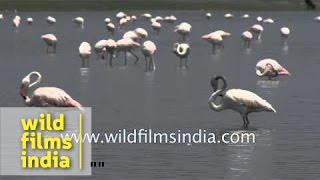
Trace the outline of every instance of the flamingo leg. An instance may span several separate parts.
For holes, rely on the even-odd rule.
[[[109,54],[109,66],[112,67],[113,56],[113,52]]]
[[[138,56],[135,54],[130,50],[128,52],[136,58],[136,61],[133,63],[136,64],[139,60]]]
[[[147,73],[148,69],[148,63],[147,56],[145,56],[145,70]]]
[[[127,65],[127,51],[124,51],[124,59],[125,57],[124,65]]]
[[[151,71],[155,70],[155,64],[153,56],[150,57],[151,64],[152,62]]]

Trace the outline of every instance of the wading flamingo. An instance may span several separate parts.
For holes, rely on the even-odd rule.
[[[287,46],[287,38],[289,37],[290,33],[291,33],[289,28],[287,27],[282,27],[280,30],[282,40],[285,46],[286,44]]]
[[[79,109],[79,110],[83,110],[83,106],[78,102],[75,100],[63,90],[59,88],[55,87],[40,87],[33,91],[32,95],[30,97],[28,94],[29,88],[30,88],[39,83],[40,83],[42,77],[40,73],[36,71],[34,71],[26,75],[22,80],[22,81],[20,89],[20,94],[24,101],[27,106],[44,107],[75,107]],[[37,80],[35,82],[31,83],[31,78],[32,74],[37,76]]]
[[[47,46],[46,51],[48,54],[49,52],[49,47],[52,47],[53,50],[52,53],[56,53],[57,38],[56,37],[54,34],[44,34],[46,35],[42,35],[41,38],[43,39]]]
[[[250,31],[246,31],[242,33],[241,38],[243,39],[244,43],[244,47],[249,48],[250,48],[250,44],[253,37],[252,33]]]
[[[211,13],[206,13],[206,15],[205,15],[208,20],[211,19],[212,15]]]
[[[154,21],[151,21],[151,25],[152,29],[157,33],[155,34],[159,34],[161,28],[161,24],[156,20],[152,20]]]
[[[21,19],[20,16],[16,15],[13,20],[12,23],[13,21],[13,26],[16,28],[18,28],[20,24]]]
[[[117,48],[117,52],[121,51],[124,52],[124,65],[127,65],[127,52],[128,52],[133,55],[136,59],[135,64],[137,63],[139,59],[138,56],[133,53],[132,50],[137,47],[140,47],[140,44],[134,41],[130,38],[125,38],[127,39],[121,39],[116,42]]]
[[[83,29],[84,27],[84,18],[82,17],[77,17],[73,19],[73,21],[75,24]]]
[[[82,42],[79,47],[79,54],[82,60],[82,67],[89,67],[89,58],[91,54],[91,45],[87,42]]]
[[[219,112],[224,110],[229,109],[239,112],[243,119],[243,128],[247,129],[249,124],[248,115],[253,112],[262,112],[260,111],[276,112],[272,105],[262,98],[256,94],[247,90],[237,89],[230,89],[226,91],[227,85],[226,79],[222,76],[217,76],[212,78],[210,82],[214,92],[210,96],[208,101],[209,103],[209,107],[213,110]],[[219,80],[222,80],[222,88],[218,90]],[[219,104],[215,103],[218,97],[221,97],[221,100],[218,100]]]
[[[256,24],[252,26],[250,30],[255,34],[257,39],[260,40],[261,40],[261,35],[264,30],[263,26],[259,25],[260,24]]]
[[[142,52],[145,57],[145,61],[146,71],[151,71],[155,70],[156,66],[155,68],[154,56],[153,58],[155,52],[157,49],[155,44],[153,43],[155,42],[149,41],[145,41],[142,46],[141,50]],[[149,64],[147,59],[147,58],[149,58]]]
[[[190,51],[190,46],[188,44],[184,43],[175,43],[174,46],[173,51],[175,55],[177,55],[180,59],[180,67],[183,67],[182,62],[183,59],[185,59],[185,67],[189,67],[187,65],[187,61]]]
[[[28,19],[27,17],[27,22],[30,26],[33,22],[33,18],[29,17]]]
[[[113,35],[115,30],[115,25],[114,24],[110,22],[110,23],[107,24],[107,30],[112,33],[110,34]]]
[[[264,59],[259,61],[256,65],[256,74],[260,77],[268,77],[269,80],[274,77],[286,75],[290,75],[289,71],[278,63],[276,60],[268,58],[269,59]]]
[[[183,42],[184,41],[186,40],[186,36],[189,35],[190,31],[191,32],[192,27],[189,23],[185,22],[183,22],[181,23],[175,27],[174,33],[175,32],[179,33],[182,38]]]
[[[106,40],[102,39],[104,40],[99,40],[94,46],[94,50],[97,55],[98,59],[101,58],[101,59],[105,59],[106,46],[107,40]]]
[[[54,17],[50,16],[48,16],[46,20],[47,23],[51,25],[55,23],[56,23],[56,19]]]

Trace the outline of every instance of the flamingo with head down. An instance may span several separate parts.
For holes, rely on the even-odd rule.
[[[274,77],[282,76],[286,75],[290,75],[289,71],[278,63],[277,61],[273,59],[268,58],[266,59],[260,60],[256,65],[256,74],[260,77],[268,77],[268,79],[270,79]]]
[[[209,98],[208,103],[209,101],[209,107],[213,110],[219,112],[224,110],[229,109],[239,112],[243,119],[243,128],[247,129],[249,124],[248,116],[250,113],[257,112],[265,111],[270,112],[276,112],[272,105],[262,98],[256,94],[247,90],[237,89],[232,89],[226,90],[227,86],[226,79],[222,76],[216,76],[211,79],[211,85],[214,91]],[[218,89],[219,80],[222,80],[222,88]],[[222,97],[218,102],[217,97]]]
[[[63,90],[59,88],[55,87],[40,87],[33,91],[32,95],[30,96],[28,95],[29,91],[29,89],[39,83],[40,83],[42,77],[40,73],[36,71],[34,71],[26,75],[22,80],[22,81],[20,89],[20,94],[24,101],[27,106],[44,107],[75,107],[79,109],[79,110],[83,110],[83,106],[77,101],[75,100],[68,94]],[[31,83],[31,78],[32,74],[37,76],[37,80],[35,82]]]
[[[146,71],[151,71],[155,70],[156,67],[155,66],[154,57],[153,56],[155,52],[157,49],[155,44],[154,43],[154,42],[147,40],[149,41],[145,41],[142,46],[141,50],[143,54],[145,57],[145,61]],[[147,59],[147,58],[149,58],[149,64]]]

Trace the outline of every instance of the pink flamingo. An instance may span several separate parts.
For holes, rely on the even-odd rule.
[[[114,24],[110,22],[110,23],[107,24],[107,30],[112,33],[110,34],[113,35],[114,34],[115,26]]]
[[[144,39],[144,38],[148,37],[148,33],[145,29],[141,28],[137,28],[133,31],[136,31],[134,32],[140,36],[140,39]]]
[[[22,81],[20,89],[20,94],[24,101],[27,106],[46,107],[75,107],[79,109],[79,110],[83,110],[83,106],[78,102],[75,100],[63,90],[59,88],[55,87],[40,87],[35,90],[34,91],[30,97],[28,94],[29,88],[30,88],[39,83],[40,83],[42,77],[40,73],[35,71],[34,71],[26,75],[22,80]],[[30,84],[30,79],[32,75],[36,75],[38,79],[34,82]]]
[[[253,37],[252,33],[250,31],[246,31],[242,33],[241,37],[244,41],[244,45],[246,48],[250,48],[250,44]]]
[[[100,56],[102,60],[103,59],[105,58],[106,47],[105,49],[107,41],[108,40],[106,40],[102,39],[104,40],[99,40],[94,46],[95,53],[98,55],[98,60]]]
[[[47,46],[46,52],[49,53],[49,47],[52,47],[53,48],[53,52],[51,53],[56,53],[57,38],[56,37],[54,34],[44,34],[46,35],[42,35],[41,38],[43,39]]]
[[[155,31],[158,35],[161,28],[161,24],[156,20],[152,20],[151,22],[151,26],[154,31]]]
[[[128,64],[127,63],[127,52],[128,52],[133,55],[136,59],[135,63],[137,63],[139,59],[137,55],[136,55],[131,51],[136,47],[140,47],[140,44],[134,41],[130,38],[124,38],[126,39],[121,39],[116,42],[117,48],[118,53],[119,51],[123,51],[124,53],[124,59],[125,57],[124,65]]]
[[[260,40],[261,40],[261,35],[264,30],[263,26],[260,25],[260,24],[256,24],[251,27],[251,31],[255,34],[256,34],[257,39]]]
[[[226,37],[231,35],[230,33],[220,30],[216,31],[202,36],[203,37],[201,38],[207,41],[211,44],[212,44],[212,49],[214,54],[216,52],[217,48],[219,49],[224,47],[223,45],[223,41]]]
[[[79,54],[82,60],[82,67],[88,67],[89,65],[89,58],[91,54],[91,45],[87,42],[82,42],[79,47]]]
[[[209,103],[209,107],[213,110],[219,112],[224,110],[229,109],[236,111],[240,113],[243,119],[243,126],[246,130],[249,124],[248,115],[253,112],[262,112],[260,111],[275,112],[276,114],[276,111],[271,104],[266,101],[256,94],[247,90],[237,89],[230,89],[226,91],[227,85],[226,79],[222,76],[217,76],[212,78],[210,83],[214,91],[210,97],[208,101]],[[219,81],[221,79],[223,83],[222,88],[218,89]],[[217,97],[223,97],[217,101],[220,104],[216,104]]]
[[[155,44],[153,43],[155,42],[149,41],[145,41],[142,46],[142,52],[145,57],[145,61],[146,71],[150,71],[155,70],[155,64],[153,56],[155,52],[157,49]],[[149,56],[149,65],[147,59]]]
[[[51,25],[55,23],[56,23],[56,19],[54,17],[50,16],[48,16],[46,20],[47,23]]]
[[[283,75],[290,75],[289,71],[278,63],[276,60],[268,58],[269,59],[264,59],[259,61],[256,65],[256,74],[260,77],[264,77],[264,76],[269,78],[269,80],[273,77],[275,77]]]
[[[13,24],[15,28],[18,28],[20,24],[21,19],[20,16],[16,15],[13,20]]]
[[[186,40],[186,36],[189,35],[190,31],[191,32],[192,27],[189,23],[185,22],[182,22],[182,23],[176,26],[174,32],[175,32],[179,33],[182,38],[183,42],[184,41]]]

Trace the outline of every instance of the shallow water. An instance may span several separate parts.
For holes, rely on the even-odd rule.
[[[142,58],[137,65],[133,65],[134,59],[129,57],[129,65],[124,67],[122,55],[115,60],[113,68],[107,67],[103,61],[97,60],[95,54],[91,56],[89,72],[81,73],[80,68],[81,62],[78,53],[78,47],[82,41],[87,41],[94,45],[98,40],[109,37],[103,21],[105,17],[114,17],[116,12],[25,12],[18,13],[24,21],[17,31],[10,25],[13,14],[9,14],[0,24],[0,60],[0,80],[1,84],[0,103],[1,107],[24,106],[22,99],[19,95],[19,88],[22,77],[31,71],[37,70],[44,76],[40,86],[54,86],[62,88],[85,106],[92,107],[93,119],[93,132],[114,131],[125,128],[151,128],[165,133],[179,129],[186,131],[196,131],[202,129],[219,132],[241,129],[242,123],[241,117],[234,111],[214,112],[209,109],[207,100],[212,91],[209,85],[210,78],[215,75],[222,74],[227,77],[229,88],[241,88],[253,91],[270,102],[278,113],[261,113],[249,115],[250,127],[257,135],[256,144],[241,145],[195,145],[177,144],[173,145],[155,144],[132,145],[126,144],[93,145],[93,160],[105,162],[106,167],[93,169],[94,175],[90,179],[100,179],[104,177],[111,179],[315,179],[320,177],[319,133],[320,101],[318,94],[320,87],[316,80],[319,67],[320,45],[318,34],[320,27],[313,19],[317,14],[310,12],[268,12],[250,13],[251,18],[247,19],[238,18],[244,12],[235,12],[235,19],[225,20],[222,12],[215,12],[211,20],[206,20],[202,12],[183,12],[174,12],[179,22],[188,21],[193,25],[192,32],[188,40],[191,46],[188,69],[178,68],[178,60],[172,52],[173,43],[178,40],[178,35],[172,32],[174,25],[162,23],[163,27],[159,35],[155,34],[146,22],[141,20],[128,24],[111,38],[119,39],[126,30],[143,27],[149,31],[149,36],[156,44],[158,49],[155,56],[156,72],[144,72],[144,62],[141,52],[136,53]],[[257,61],[268,57],[276,59],[289,70],[292,76],[279,78],[272,81],[258,78],[255,74],[255,65]],[[273,17],[275,24],[266,24],[261,42],[254,41],[250,50],[244,50],[240,34],[255,23],[255,17],[259,15],[266,17]],[[219,54],[212,54],[210,44],[200,39],[201,35],[223,28],[232,34],[224,43],[225,47]],[[46,33],[55,33],[58,39],[57,55],[46,55],[45,46],[39,36]],[[279,29],[283,26],[290,26],[291,32],[287,47],[282,46]],[[81,29],[74,26],[70,19],[80,15],[85,18],[85,28]],[[51,27],[46,24],[45,18],[49,15],[56,17],[57,23]],[[34,18],[34,24],[29,27],[24,20],[29,16]],[[170,15],[170,11],[155,11],[151,14]],[[0,179],[18,179],[15,177],[1,177]],[[139,16],[142,12],[129,12]],[[60,179],[77,179],[71,177]]]

